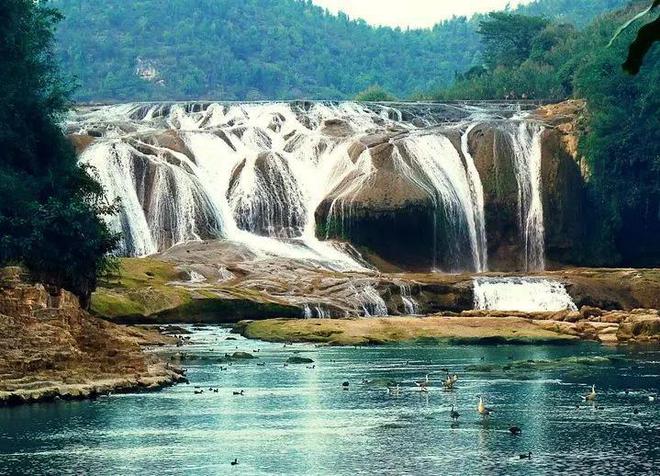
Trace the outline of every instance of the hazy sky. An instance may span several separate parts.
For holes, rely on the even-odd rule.
[[[374,25],[382,25],[423,28],[432,26],[443,19],[449,18],[453,15],[463,15],[468,16],[477,12],[485,12],[503,9],[508,4],[514,6],[530,2],[532,0],[312,0],[317,4],[326,8],[333,12],[343,11],[353,18],[361,18]]]

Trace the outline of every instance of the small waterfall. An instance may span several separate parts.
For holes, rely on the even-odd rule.
[[[543,128],[542,126],[521,121],[517,128],[510,133],[514,156],[514,161],[518,186],[519,228],[525,251],[525,271],[539,271],[545,269],[545,256],[543,207],[541,193],[541,158],[542,154],[541,143]]]
[[[478,123],[472,123],[461,136],[461,149],[466,161],[466,167],[472,200],[474,219],[476,230],[477,255],[476,270],[480,272],[487,271],[488,267],[488,254],[484,205],[484,195],[482,183],[469,148],[469,135],[475,127],[479,125]]]
[[[386,303],[377,291],[373,286],[368,285],[359,290],[354,297],[365,317],[371,317],[388,316],[389,314]]]
[[[458,151],[446,136],[438,134],[413,136],[404,142],[403,146],[414,161],[414,175],[410,178],[418,183],[424,184],[436,203],[437,211],[434,234],[436,238],[440,236],[446,237],[442,245],[447,251],[447,263],[434,263],[434,268],[439,267],[451,272],[472,269],[479,272],[482,268],[482,256],[483,250],[474,211],[479,206],[474,204],[472,189],[475,187]],[[442,226],[442,233],[438,233],[438,226]]]
[[[190,271],[189,276],[189,283],[193,284],[197,284],[205,282],[207,280],[204,276],[199,273],[195,271]]]
[[[332,316],[330,312],[324,309],[319,305],[310,306],[308,303],[303,306],[303,317],[306,319],[318,318],[319,319],[330,319]]]
[[[577,307],[561,282],[542,278],[531,277],[497,278],[481,277],[473,279],[474,291],[474,308],[478,310],[492,310],[534,312],[570,310],[576,311]]]
[[[236,276],[224,266],[222,266],[218,268],[218,274],[219,276],[218,281],[219,283],[228,281],[234,279]]]
[[[416,300],[412,297],[410,285],[406,284],[399,284],[400,294],[404,307],[406,315],[420,315],[419,306]]]

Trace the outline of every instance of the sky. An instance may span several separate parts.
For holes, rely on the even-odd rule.
[[[335,13],[341,10],[354,19],[361,18],[373,25],[381,25],[417,28],[425,28],[430,27],[442,20],[457,15],[469,16],[478,12],[486,12],[504,9],[508,3],[513,7],[521,4],[530,3],[532,0],[312,0],[318,5],[326,8]]]

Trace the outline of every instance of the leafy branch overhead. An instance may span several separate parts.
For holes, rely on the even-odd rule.
[[[660,16],[639,29],[636,39],[630,44],[628,55],[623,67],[629,73],[635,75],[640,71],[644,58],[655,42],[660,41]],[[639,13],[619,28],[613,37],[608,46],[611,46],[617,38],[635,22],[653,11],[660,6],[660,0],[654,0],[650,7]]]

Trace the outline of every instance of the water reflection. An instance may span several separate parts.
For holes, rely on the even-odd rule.
[[[649,348],[605,348],[588,344],[565,346],[395,346],[364,348],[318,348],[308,344],[284,348],[279,344],[259,343],[259,359],[225,367],[216,360],[226,352],[254,350],[256,343],[243,340],[228,341],[225,329],[200,330],[188,352],[206,358],[189,364],[190,385],[181,385],[156,394],[119,395],[90,402],[69,402],[0,409],[0,474],[63,474],[81,472],[92,474],[228,474],[233,471],[242,474],[514,474],[579,472],[607,474],[651,473],[658,462],[659,407],[647,397],[658,392],[660,352]],[[295,351],[316,361],[314,369],[304,365],[282,365]],[[447,369],[460,375],[456,389],[446,392],[441,385]],[[477,412],[478,395],[484,395],[487,405],[496,409],[494,415],[483,419]],[[594,382],[599,396],[594,406],[580,400]],[[413,384],[427,373],[431,381],[430,393],[423,393]],[[401,383],[400,395],[390,395],[384,387],[389,380]],[[462,415],[454,424],[449,414],[452,404]],[[512,424],[522,427],[522,434],[514,437],[507,430]],[[518,454],[533,452],[531,459],[520,460]],[[351,382],[348,392],[341,389],[343,380]],[[208,390],[195,396],[194,385]],[[209,387],[219,388],[219,393],[209,392]],[[228,464],[238,457],[238,467]],[[244,396],[232,395],[243,388]]]

